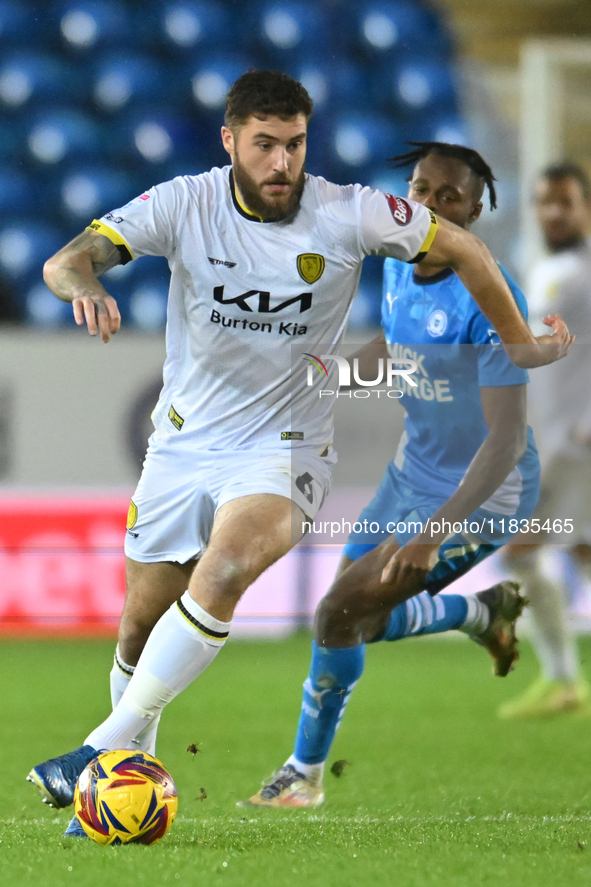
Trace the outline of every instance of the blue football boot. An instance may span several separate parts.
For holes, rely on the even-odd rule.
[[[63,808],[73,804],[75,788],[79,777],[86,766],[99,752],[89,745],[84,745],[73,751],[57,758],[49,760],[34,767],[27,776],[27,780],[36,785],[40,790],[43,796],[43,802],[52,807]]]
[[[88,838],[88,836],[82,827],[77,816],[75,814],[63,835],[64,838]]]

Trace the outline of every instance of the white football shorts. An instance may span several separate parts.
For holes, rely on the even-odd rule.
[[[290,499],[298,505],[306,516],[313,519],[328,495],[331,482],[331,469],[337,458],[330,447],[324,456],[304,447],[272,451],[242,450],[198,450],[162,440],[155,432],[151,437],[141,477],[129,507],[125,547],[126,555],[136,561],[148,563],[166,561],[185,563],[200,556],[207,546],[217,510],[231,500],[255,494],[276,494]]]
[[[550,529],[536,534],[529,533],[527,541],[573,545],[583,542],[591,545],[591,455],[587,449],[578,451],[573,448],[572,452],[557,453],[542,469],[540,499],[533,516],[538,519],[542,525],[548,524]],[[566,518],[572,522],[572,533],[554,530],[554,521],[558,528]]]

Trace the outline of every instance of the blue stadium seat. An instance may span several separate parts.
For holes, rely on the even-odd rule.
[[[38,34],[40,17],[35,15],[34,8],[16,0],[0,0],[0,44],[13,46],[22,44],[29,45]]]
[[[14,166],[16,160],[20,161],[22,152],[25,133],[25,128],[23,122],[7,121],[0,121],[0,161],[5,161],[10,162]]]
[[[93,63],[90,87],[94,101],[98,107],[107,112],[116,112],[128,107],[135,107],[139,101],[153,100],[165,94],[169,103],[169,81],[158,61],[148,54],[143,55],[126,51],[125,55],[111,53],[101,57]]]
[[[358,111],[351,111],[336,118],[332,127],[331,150],[330,158],[335,169],[339,168],[339,175],[342,181],[343,174],[348,181],[357,181],[378,165],[383,165],[385,159],[397,151],[402,143],[401,133],[393,121],[373,113]]]
[[[306,170],[313,175],[318,175],[333,181],[338,174],[333,167],[333,120],[326,107],[317,114],[313,114],[308,125],[306,160]]]
[[[437,13],[425,3],[415,0],[375,0],[368,3],[358,3],[349,8],[354,19],[349,26],[349,32],[356,46],[360,47],[370,58],[375,59],[375,54],[398,56],[402,53],[410,53],[422,58],[426,54],[444,56],[450,52],[451,42],[449,34]]]
[[[408,190],[408,183],[406,180],[411,171],[410,167],[401,169],[394,169],[388,166],[382,165],[371,170],[367,184],[371,187],[381,191],[399,196],[405,197]]]
[[[136,326],[146,332],[159,332],[164,328],[166,321],[168,298],[168,284],[161,280],[144,280],[132,289],[129,301],[129,310],[130,318]]]
[[[231,53],[221,53],[201,58],[189,68],[190,84],[193,100],[202,112],[213,112],[217,114],[223,111],[227,92],[234,81],[252,67],[258,67],[254,63],[254,59]]]
[[[38,114],[28,129],[27,142],[29,159],[40,164],[53,165],[82,156],[86,159],[100,156],[102,145],[102,131],[93,118],[80,112],[67,109],[57,109]]]
[[[331,52],[331,30],[327,7],[322,4],[297,0],[271,0],[256,6],[252,9],[249,32],[256,35],[264,48],[278,64],[284,64],[287,57],[301,56],[302,52],[310,53],[320,51],[323,55]]]
[[[330,101],[333,90],[334,83],[331,79],[327,68],[313,58],[306,62],[299,63],[291,70],[288,73],[302,83],[314,103],[315,110],[323,109]]]
[[[110,141],[109,150],[112,161],[121,164],[130,164],[136,173],[139,180],[143,184],[147,168],[160,167],[175,162],[179,162],[184,158],[193,158],[200,154],[201,143],[193,120],[186,115],[177,114],[156,110],[144,109],[136,112],[131,115],[125,114],[122,119],[113,121],[110,127]],[[152,179],[146,187],[154,183],[154,175],[151,171],[148,178]],[[138,161],[143,165],[138,167]]]
[[[374,257],[370,257],[365,260],[357,295],[353,303],[349,319],[349,333],[372,326],[373,327],[380,325],[382,278],[383,259],[377,259],[377,272],[370,264]]]
[[[118,43],[128,48],[134,42],[135,30],[132,26],[126,4],[104,0],[72,0],[62,5],[59,27],[65,46],[69,49],[79,52],[93,51],[98,48]]]
[[[170,271],[168,265],[167,260],[161,257],[153,256],[146,256],[135,262],[135,267],[137,279],[142,282],[153,280],[168,286],[170,281]]]
[[[368,82],[366,74],[357,64],[346,58],[324,59],[315,54],[288,66],[288,72],[302,83],[312,98],[316,110],[329,109],[333,114],[352,106],[362,107],[367,100]]]
[[[429,119],[430,127],[429,140],[447,142],[455,144],[469,145],[471,141],[467,125],[463,118],[458,115],[446,115],[440,116],[434,115]]]
[[[209,51],[217,46],[222,49],[228,45],[230,35],[233,48],[239,42],[241,29],[231,22],[228,9],[221,3],[214,0],[171,0],[164,2],[157,0],[146,10],[142,10],[142,20],[140,25],[146,44],[157,43],[167,49],[179,53],[205,48]],[[233,14],[239,14],[238,10],[234,9]]]
[[[24,289],[22,294],[26,312],[26,318],[28,322],[42,329],[52,329],[73,323],[72,306],[56,297],[42,281],[32,283]]]
[[[5,219],[9,215],[14,217],[24,215],[39,206],[39,193],[30,177],[15,169],[13,165],[0,166],[0,216]]]
[[[108,292],[116,299],[124,324],[134,324],[148,331],[159,331],[163,328],[166,317],[167,301],[170,273],[166,260],[160,257],[147,256],[128,264],[116,266],[103,276],[102,281]]]
[[[406,139],[436,139],[466,142],[466,128],[458,110],[449,32],[430,0],[257,0],[241,4],[233,0],[58,0],[45,6],[34,0],[0,0],[0,149],[0,205],[5,223],[0,220],[0,273],[6,272],[26,303],[29,320],[45,325],[70,323],[70,309],[49,295],[40,278],[42,261],[95,216],[123,204],[152,185],[178,175],[197,173],[228,162],[219,133],[227,89],[249,68],[280,68],[300,79],[309,90],[318,111],[311,119],[307,169],[339,182],[361,181],[393,192],[406,193],[405,172],[391,171],[384,159],[406,149]],[[166,305],[167,274],[147,259],[113,271],[112,286],[126,322],[160,330]],[[351,323],[375,319],[379,296],[379,275],[368,266],[362,279],[362,294]]]
[[[62,213],[66,218],[89,223],[95,218],[126,203],[141,192],[132,176],[127,171],[118,171],[110,167],[88,166],[73,166],[65,173],[59,183],[59,204]]]
[[[402,113],[413,114],[427,110],[435,111],[441,115],[457,113],[457,96],[453,68],[447,63],[429,59],[424,59],[400,64],[390,75],[385,78],[389,93],[395,104]]]
[[[65,240],[57,227],[50,222],[43,224],[35,220],[24,219],[19,221],[6,221],[0,228],[0,272],[22,291],[25,286],[30,286],[42,282],[42,268],[45,261],[64,244]]]
[[[0,66],[0,108],[5,111],[27,109],[46,101],[57,99],[64,101],[80,99],[84,94],[84,89],[80,78],[73,76],[72,67],[55,56],[45,54],[25,51],[3,56]]]

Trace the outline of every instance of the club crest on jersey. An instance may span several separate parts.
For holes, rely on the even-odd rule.
[[[401,226],[405,226],[412,220],[412,210],[410,205],[404,198],[398,197],[388,193],[384,193],[387,200],[393,217],[396,223]]]
[[[323,274],[325,267],[325,261],[324,257],[318,254],[301,254],[297,256],[297,267],[300,277],[309,284],[315,283]]]
[[[129,530],[133,529],[133,528],[137,522],[138,516],[138,509],[136,505],[132,499],[130,502],[127,519],[126,528]]]
[[[443,335],[447,327],[448,321],[446,313],[440,309],[436,309],[428,317],[426,328],[428,333],[433,337],[438,337]]]

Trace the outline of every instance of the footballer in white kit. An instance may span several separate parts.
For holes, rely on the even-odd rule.
[[[365,255],[376,254],[453,268],[508,347],[520,346],[511,359],[531,367],[566,354],[571,338],[560,317],[551,321],[556,335],[534,338],[490,254],[477,238],[440,219],[422,205],[356,185],[342,187],[305,174],[306,131],[313,104],[303,86],[281,72],[249,71],[235,82],[228,93],[222,140],[233,166],[160,184],[120,209],[107,214],[49,259],[43,271],[47,284],[59,298],[72,303],[75,321],[106,341],[119,329],[120,317],[115,301],[97,278],[114,265],[147,255],[165,255],[171,270],[164,385],[154,416],[155,425],[142,476],[130,508],[126,546],[126,596],[111,681],[112,714],[88,735],[82,747],[33,767],[28,776],[52,806],[71,805],[78,775],[99,749],[137,748],[153,753],[160,714],[165,706],[209,666],[227,639],[235,606],[249,585],[301,538],[305,516],[314,517],[329,488],[333,430],[330,406],[307,381],[302,353],[321,343],[324,354],[338,351]],[[81,828],[75,817],[66,834],[79,835]]]
[[[292,366],[292,343],[305,342],[304,350],[315,350],[315,342],[336,352],[341,342],[365,255],[381,254],[412,262],[427,252],[437,231],[437,217],[423,206],[357,185],[339,186],[307,174],[299,211],[290,221],[264,223],[239,204],[230,166],[195,176],[183,176],[157,186],[90,225],[120,247],[126,261],[146,255],[166,256],[171,272],[163,388],[153,418],[155,427],[141,479],[130,509],[125,553],[136,561],[186,561],[199,555],[207,545],[215,511],[231,499],[258,493],[273,493],[292,498],[310,518],[319,510],[330,487],[330,467],[334,462],[332,405],[313,388],[306,386],[306,364]]]
[[[531,718],[590,711],[591,686],[583,679],[579,650],[570,617],[569,590],[573,577],[559,579],[548,566],[547,555],[553,550],[568,553],[569,567],[583,584],[591,582],[591,395],[589,385],[591,373],[591,242],[588,235],[591,222],[591,185],[585,170],[573,163],[553,163],[541,172],[535,184],[535,209],[547,254],[531,268],[527,289],[532,329],[540,328],[541,318],[550,311],[559,311],[578,333],[567,362],[546,367],[532,374],[529,402],[542,468],[540,501],[533,516],[542,531],[518,537],[506,552],[507,564],[524,586],[524,592],[530,600],[533,645],[540,664],[540,675],[522,694],[503,703],[498,711],[502,718]]]

